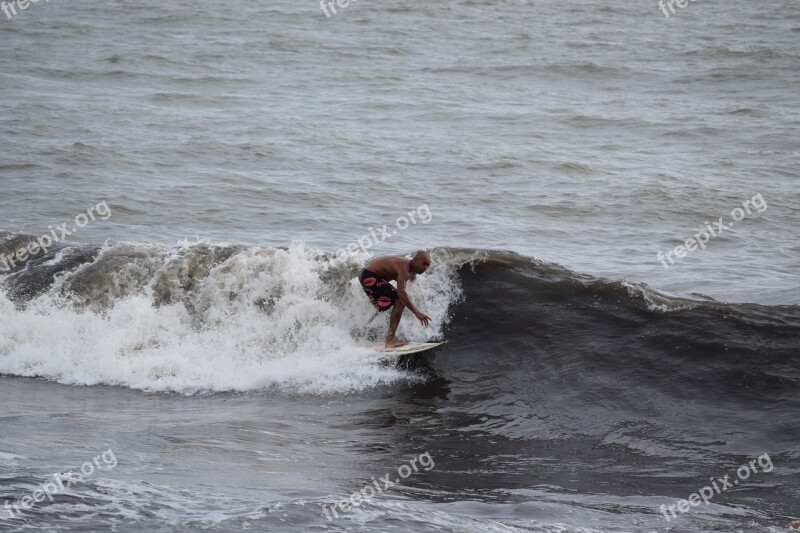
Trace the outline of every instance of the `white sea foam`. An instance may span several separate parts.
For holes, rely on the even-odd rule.
[[[0,373],[19,376],[42,377],[73,385],[113,384],[151,391],[171,391],[188,394],[200,391],[250,391],[274,388],[310,393],[324,393],[357,390],[414,377],[379,362],[374,352],[363,346],[364,339],[385,336],[387,317],[383,315],[367,325],[374,312],[355,277],[366,257],[352,258],[348,264],[336,264],[297,244],[287,250],[252,248],[240,251],[220,262],[209,261],[206,270],[201,267],[209,247],[206,243],[137,256],[131,261],[132,244],[128,243],[106,247],[96,261],[63,274],[49,291],[22,307],[0,294]],[[440,336],[450,304],[461,292],[451,268],[439,263],[409,286],[410,297],[434,320],[426,329],[407,312],[398,333],[419,341]],[[75,293],[80,286],[80,305],[59,295],[64,291]]]

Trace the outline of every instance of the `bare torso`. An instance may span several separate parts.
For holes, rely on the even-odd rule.
[[[367,265],[366,269],[388,280],[397,280],[402,272],[409,273],[409,268],[410,260],[395,256],[386,256],[374,260]]]

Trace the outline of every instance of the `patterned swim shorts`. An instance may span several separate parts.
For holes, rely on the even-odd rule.
[[[398,298],[395,287],[390,284],[389,281],[366,269],[362,269],[359,279],[362,287],[378,311],[385,311],[392,307]]]

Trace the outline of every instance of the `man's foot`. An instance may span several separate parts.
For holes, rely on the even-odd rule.
[[[385,344],[385,348],[391,348],[403,346],[409,344],[409,341],[407,341],[394,337],[386,340]]]

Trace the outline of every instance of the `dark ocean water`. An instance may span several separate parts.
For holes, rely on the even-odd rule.
[[[666,19],[655,1],[598,3],[585,0],[392,2],[356,1],[327,18],[316,2],[52,2],[34,3],[11,18],[0,17],[0,337],[0,531],[446,531],[629,532],[782,531],[798,513],[800,338],[800,204],[797,163],[800,152],[800,5],[794,0],[698,0]],[[425,328],[406,315],[398,333],[413,340],[447,339],[446,345],[420,356],[386,360],[366,346],[386,335],[386,317],[376,319],[355,278],[369,256],[432,249],[433,265],[409,290],[412,299],[433,321]],[[47,498],[36,492],[85,467],[92,473]],[[330,506],[382,486],[378,495],[350,510]],[[726,226],[696,249],[678,250],[718,223]],[[685,513],[679,501],[724,486]],[[13,510],[32,495],[44,499],[21,513]]]

